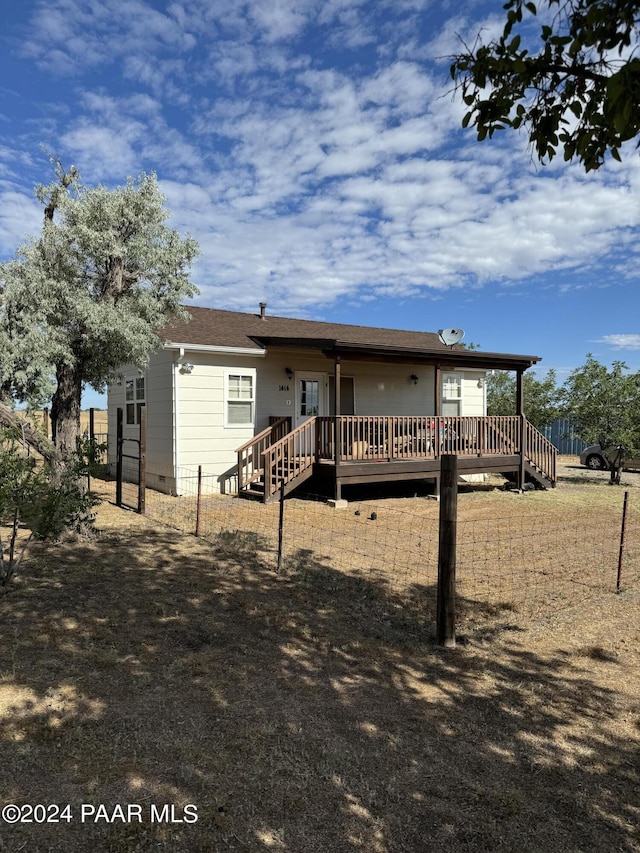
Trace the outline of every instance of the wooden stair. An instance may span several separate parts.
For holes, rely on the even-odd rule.
[[[543,471],[529,461],[525,461],[525,483],[532,483],[536,489],[545,490],[556,487],[556,482]],[[517,472],[513,471],[501,472],[501,475],[508,481],[514,485],[517,481]]]
[[[264,469],[259,469],[256,477],[239,492],[237,496],[256,501],[267,502],[277,499],[281,496],[282,488],[273,488],[267,493],[265,485]],[[297,474],[292,474],[298,466],[293,459],[287,466],[287,470],[283,470],[283,464],[279,464],[278,476],[284,483],[284,495],[289,494],[310,478],[313,474],[313,466],[309,465]]]

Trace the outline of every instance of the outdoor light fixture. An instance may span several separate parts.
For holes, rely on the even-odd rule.
[[[285,373],[290,380],[293,376],[293,372],[291,368],[290,367],[286,367],[285,369]]]
[[[417,385],[419,377],[415,374],[413,374],[410,376],[410,380],[413,381],[414,385]]]
[[[191,374],[194,368],[193,364],[188,362],[184,362],[181,366],[180,371],[181,373],[186,374]]]

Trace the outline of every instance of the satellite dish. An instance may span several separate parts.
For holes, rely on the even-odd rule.
[[[452,328],[446,328],[438,331],[439,340],[445,345],[451,347],[460,342],[463,338],[465,333],[462,329]]]

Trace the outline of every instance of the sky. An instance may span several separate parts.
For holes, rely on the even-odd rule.
[[[534,161],[525,134],[509,132],[479,144],[473,131],[460,128],[465,109],[452,92],[449,58],[478,33],[498,32],[503,1],[453,4],[436,0],[153,0],[2,0],[0,43],[0,260],[11,258],[26,236],[39,233],[43,214],[32,188],[53,178],[46,151],[77,168],[85,185],[119,186],[143,172],[156,172],[171,215],[169,225],[197,239],[201,253],[192,270],[197,305],[254,312],[263,300],[274,315],[425,331],[456,327],[483,350],[542,356],[540,371],[555,369],[561,382],[592,353],[603,364],[619,359],[640,370],[640,298],[639,294],[640,156],[632,143],[620,163],[610,160],[595,174],[556,158],[547,166]],[[83,405],[105,406],[105,398],[87,392]]]

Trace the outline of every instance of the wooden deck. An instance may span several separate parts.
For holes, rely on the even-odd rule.
[[[417,479],[438,479],[442,454],[456,454],[459,474],[496,473],[513,473],[520,484],[527,476],[543,487],[555,486],[557,449],[522,417],[342,416],[311,418],[300,426],[283,434],[283,425],[278,421],[238,450],[239,493],[259,496],[266,502],[297,487],[319,471],[333,479],[335,496],[339,498],[342,485]]]

